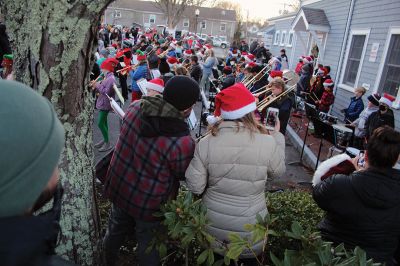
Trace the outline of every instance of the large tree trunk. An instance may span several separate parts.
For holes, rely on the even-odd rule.
[[[30,86],[48,98],[53,104],[64,126],[66,134],[66,143],[60,164],[61,174],[61,181],[65,190],[63,201],[61,224],[62,232],[61,241],[57,252],[80,265],[94,265],[98,263],[96,259],[98,254],[97,243],[99,231],[93,184],[92,120],[93,116],[93,100],[87,88],[88,78],[91,69],[90,58],[97,41],[97,29],[101,15],[111,0],[37,0],[33,1],[25,0],[2,0],[0,3],[13,47],[15,79]]]

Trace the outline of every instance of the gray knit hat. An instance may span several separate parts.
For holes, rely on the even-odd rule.
[[[64,145],[64,129],[55,112],[50,102],[30,88],[21,83],[10,81],[0,80],[0,185],[0,217],[7,217],[21,215],[31,208],[49,181],[59,161],[61,152]]]

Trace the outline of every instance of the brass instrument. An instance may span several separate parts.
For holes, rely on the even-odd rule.
[[[261,112],[270,105],[277,100],[287,95],[296,89],[296,85],[293,85],[283,92],[276,96],[272,95],[271,95],[267,97],[257,104],[257,109],[260,113]]]
[[[139,63],[134,65],[128,66],[126,67],[116,71],[116,73],[124,72],[127,71],[136,69],[139,65]],[[124,75],[127,73],[121,73]]]
[[[246,87],[249,89],[251,88],[250,85],[253,85],[254,82],[257,81],[257,77],[259,79],[265,75],[266,74],[270,72],[272,68],[268,65],[266,65],[260,72],[255,75],[249,80],[243,83],[245,86]],[[264,71],[266,71],[260,78],[259,75]]]
[[[93,87],[94,84],[100,80],[100,78],[104,77],[103,73],[102,73],[94,80],[90,81],[89,85],[87,86],[92,87]]]
[[[264,86],[257,90],[252,93],[254,97],[258,97],[262,94],[270,91],[271,89],[270,84],[268,84]],[[292,78],[284,81],[286,84],[290,84],[290,83],[292,80]],[[292,85],[293,87],[293,84]]]

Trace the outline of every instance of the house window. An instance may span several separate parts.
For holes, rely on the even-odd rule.
[[[225,32],[226,30],[226,24],[225,23],[221,23],[220,27],[220,31],[221,31]]]
[[[293,43],[294,33],[293,31],[290,31],[288,37],[287,45],[288,47],[292,47]]]
[[[206,21],[202,21],[201,24],[201,29],[206,29]]]
[[[286,31],[282,31],[281,40],[280,41],[280,45],[283,46],[285,45],[286,37]]]
[[[156,20],[156,15],[153,15],[153,14],[149,16],[149,22],[150,24],[154,24]]]
[[[190,20],[187,19],[183,20],[183,27],[189,27],[189,21]]]
[[[351,41],[347,53],[347,58],[345,70],[343,79],[342,83],[353,88],[356,86],[357,81],[361,68],[362,61],[365,51],[366,45],[367,33],[362,34],[358,33],[353,33],[351,37]]]
[[[121,18],[121,11],[119,11],[115,10],[114,13],[114,17],[117,18]]]
[[[400,34],[392,34],[390,40],[382,73],[379,89],[380,92],[384,92],[394,96],[397,96],[400,85]]]
[[[275,33],[274,41],[274,45],[279,45],[279,41],[280,33],[281,32],[277,31]]]

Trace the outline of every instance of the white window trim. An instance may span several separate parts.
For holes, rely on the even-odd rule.
[[[278,31],[275,31],[274,38],[274,43],[272,44],[277,45],[279,45],[279,41],[277,37],[278,34],[280,39],[281,36],[280,33],[279,29]]]
[[[190,26],[190,20],[188,19],[184,19],[183,22],[183,27],[187,28],[188,27]],[[187,23],[187,26],[185,26],[185,23]]]
[[[378,91],[380,82],[382,77],[384,67],[387,57],[389,51],[388,51],[391,39],[391,36],[394,34],[400,34],[400,27],[390,27],[387,35],[385,45],[381,58],[380,66],[379,66],[376,79],[374,88],[373,93],[375,93]]]
[[[207,25],[206,21],[205,21],[201,21],[200,24],[201,29],[204,29],[202,30],[207,29]],[[204,26],[206,27],[201,27],[203,26],[203,22],[204,22]]]
[[[363,65],[364,60],[368,43],[371,28],[367,29],[357,29],[351,30],[348,41],[345,56],[345,62],[342,68],[340,77],[340,81],[338,87],[339,87],[350,92],[354,92],[355,88],[359,87],[358,86],[360,76]],[[364,35],[366,36],[363,49],[357,74],[354,86],[352,87],[343,83],[343,80],[345,75],[345,71],[347,66],[348,58],[352,41],[354,35]]]
[[[287,31],[285,30],[281,32],[280,41],[280,46],[284,46],[286,42],[287,35]]]
[[[225,23],[220,23],[220,31],[225,32],[226,32],[226,28],[227,24]],[[222,24],[223,25],[225,25],[225,27],[223,31],[221,28]]]
[[[114,13],[114,18],[121,18],[122,16],[122,14],[120,10],[115,10]],[[119,14],[118,16],[116,15]]]
[[[303,6],[311,4],[322,1],[320,0],[304,0],[301,2],[301,6]]]
[[[293,47],[294,38],[294,34],[295,35],[293,30],[290,30],[288,35],[287,40],[286,46],[289,47]],[[292,36],[292,44],[289,43],[290,37],[291,34]]]
[[[149,14],[149,18],[148,23],[153,24],[156,22],[156,15],[155,14],[151,14],[150,16]],[[151,22],[152,17],[154,20],[154,22]]]

